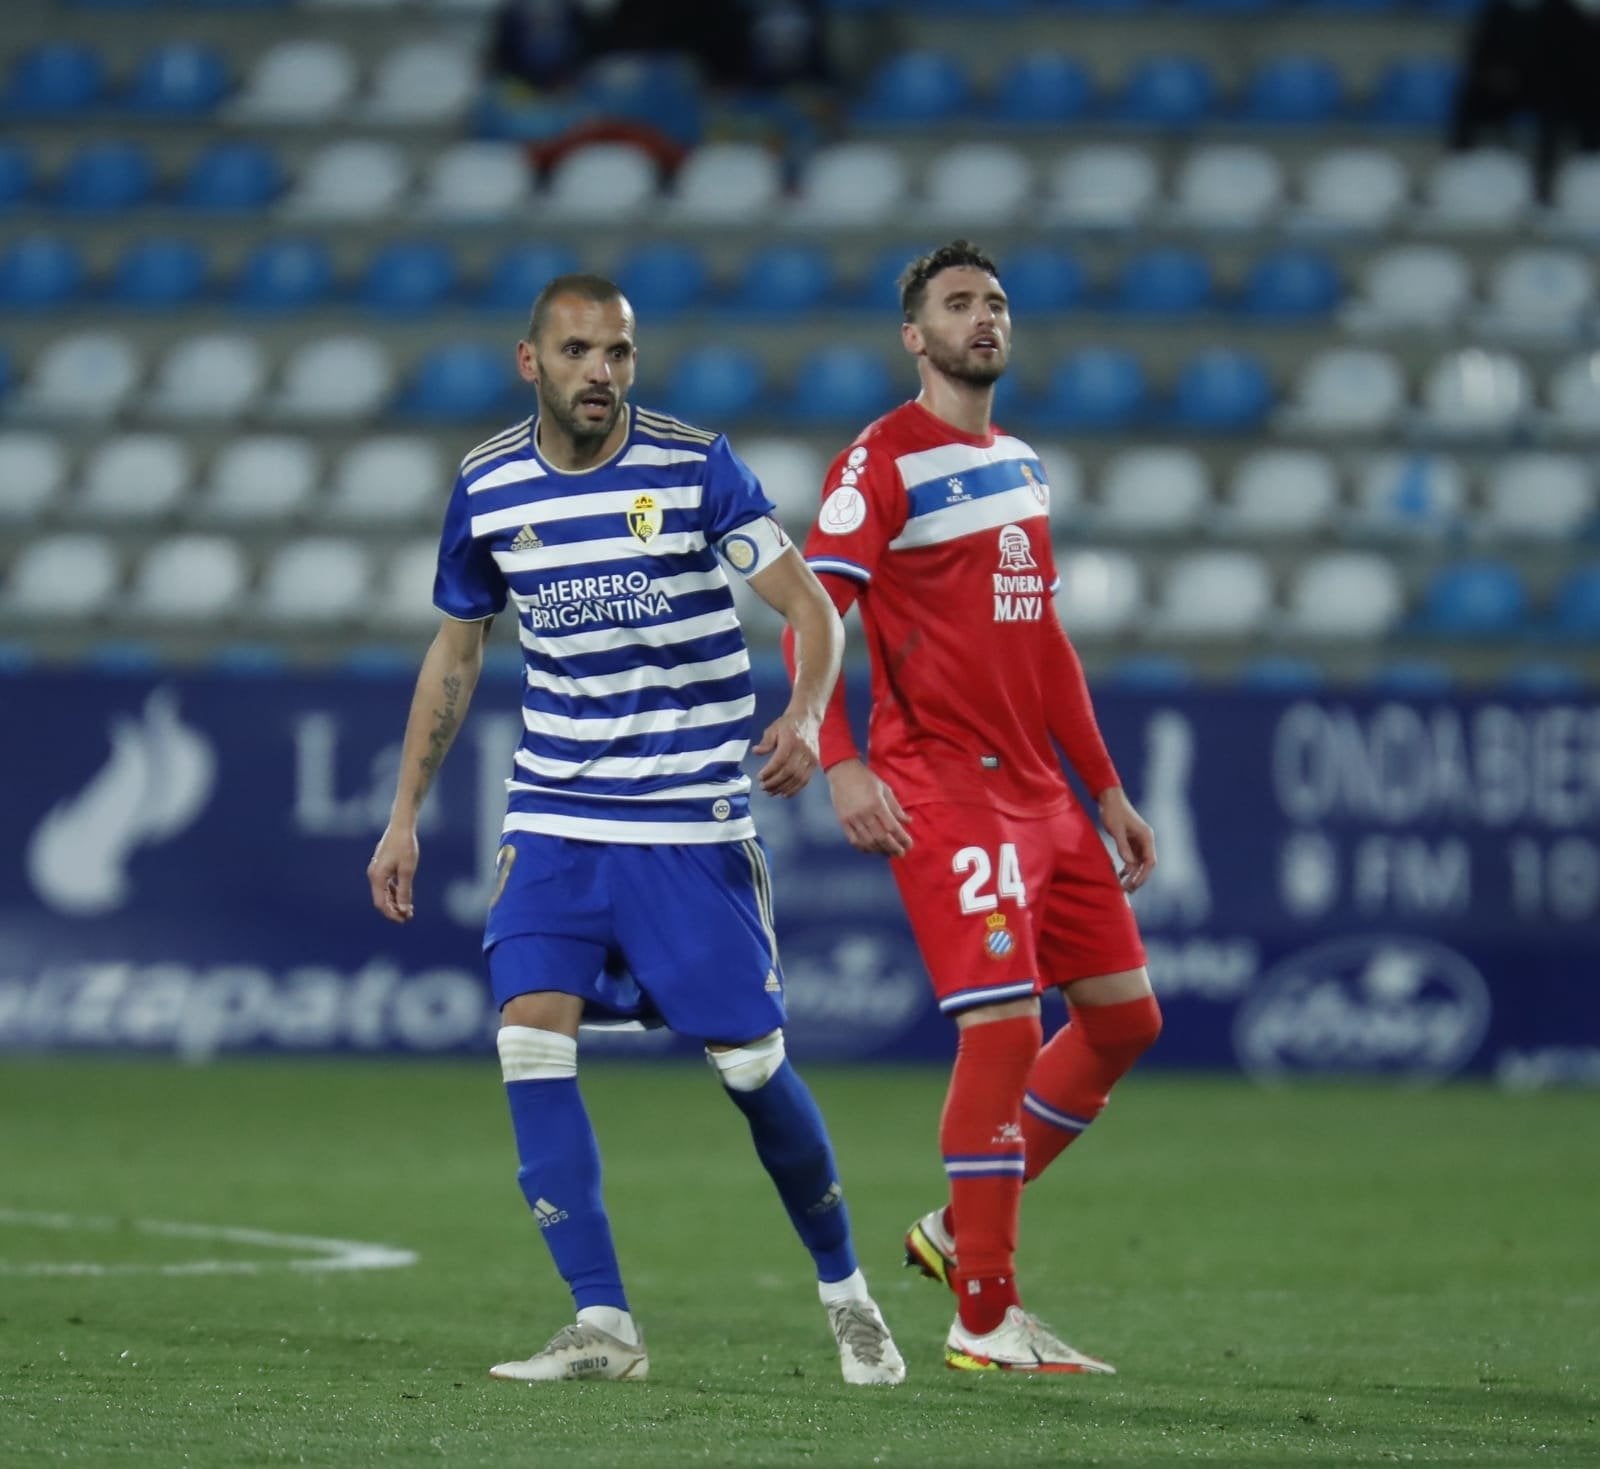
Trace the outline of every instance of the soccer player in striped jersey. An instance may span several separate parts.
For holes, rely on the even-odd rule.
[[[854,847],[887,856],[942,1010],[953,1017],[959,1041],[939,1134],[952,1204],[915,1222],[907,1237],[907,1261],[957,1290],[958,1314],[946,1340],[946,1362],[955,1369],[1109,1373],[1110,1365],[1070,1348],[1021,1307],[1013,1265],[1022,1189],[1091,1123],[1111,1088],[1158,1035],[1161,1021],[1128,897],[1155,865],[1154,837],[1126,798],[1097,726],[1080,664],[1056,617],[1046,474],[1032,448],[992,426],[993,387],[1006,368],[1012,339],[1007,300],[989,257],[959,240],[911,263],[902,278],[902,342],[919,366],[920,395],[867,427],[831,466],[806,556],[841,613],[858,604],[872,663],[871,768],[861,760],[837,688],[822,728],[821,753],[837,816]],[[1065,780],[1057,745],[1089,789],[1123,862],[1120,875]],[[1043,1049],[1038,993],[1047,985],[1064,989],[1072,1020]]]
[[[502,1021],[497,1041],[528,1206],[576,1305],[576,1319],[531,1358],[493,1367],[492,1376],[519,1381],[644,1378],[649,1360],[628,1306],[600,1188],[600,1157],[576,1080],[579,1023],[661,1024],[705,1042],[708,1059],[749,1124],[754,1144],[815,1267],[847,1383],[894,1385],[905,1368],[857,1265],[836,1164],[821,1114],[785,1055],[783,981],[773,931],[771,883],[743,769],[755,697],[725,565],[784,616],[800,648],[790,703],[756,743],[761,790],[777,798],[797,794],[817,767],[818,724],[838,672],[843,635],[836,611],[772,515],[773,505],[722,436],[628,404],[635,368],[634,314],[616,285],[592,275],[555,278],[539,295],[518,354],[519,374],[537,390],[538,413],[473,449],[463,462],[444,519],[434,598],[445,619],[422,664],[407,722],[394,810],[368,870],[374,905],[393,922],[412,917],[418,811],[474,693],[489,625],[509,600],[516,608],[524,657],[523,720],[483,947]]]

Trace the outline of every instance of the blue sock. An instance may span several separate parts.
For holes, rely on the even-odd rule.
[[[745,1055],[752,1047],[739,1052],[712,1054],[712,1062],[722,1075],[728,1094],[746,1117],[758,1156],[772,1179],[798,1236],[813,1256],[820,1282],[835,1282],[852,1275],[857,1267],[849,1220],[832,1148],[821,1113],[802,1079],[786,1059],[764,1084],[749,1090],[728,1082],[743,1080],[719,1058]]]
[[[573,1294],[576,1309],[605,1305],[628,1311],[611,1231],[601,1195],[601,1164],[597,1142],[576,1081],[576,1043],[555,1033],[522,1027],[504,1027],[499,1033],[499,1046],[520,1165],[517,1178],[557,1268]]]

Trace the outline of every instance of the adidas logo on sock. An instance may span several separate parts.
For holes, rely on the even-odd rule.
[[[537,1221],[541,1229],[549,1228],[568,1219],[568,1212],[553,1205],[547,1200],[541,1197],[532,1206]]]
[[[542,548],[543,544],[531,525],[524,525],[520,531],[510,543],[509,549],[514,552],[520,552]]]
[[[841,1184],[837,1181],[833,1181],[821,1199],[809,1207],[806,1212],[810,1216],[818,1215],[829,1211],[842,1205],[844,1198]]]

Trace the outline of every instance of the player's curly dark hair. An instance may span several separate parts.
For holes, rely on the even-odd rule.
[[[541,289],[532,306],[527,338],[530,343],[536,342],[548,316],[550,305],[557,297],[566,295],[601,304],[625,298],[619,286],[605,277],[586,273],[572,273],[554,277]]]
[[[954,267],[975,267],[999,278],[995,261],[970,240],[959,238],[913,260],[905,267],[898,280],[903,316],[907,322],[914,320],[925,299],[929,282],[941,271]]]

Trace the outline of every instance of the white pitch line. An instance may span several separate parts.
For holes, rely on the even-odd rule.
[[[111,1217],[28,1211],[0,1207],[0,1225],[72,1231],[110,1232],[128,1229],[145,1236],[213,1241],[310,1253],[308,1257],[277,1261],[199,1260],[160,1264],[81,1262],[16,1262],[0,1259],[0,1276],[96,1276],[153,1273],[171,1276],[208,1275],[249,1275],[276,1268],[315,1272],[397,1269],[417,1263],[416,1252],[387,1245],[237,1227],[154,1220],[118,1220]]]

